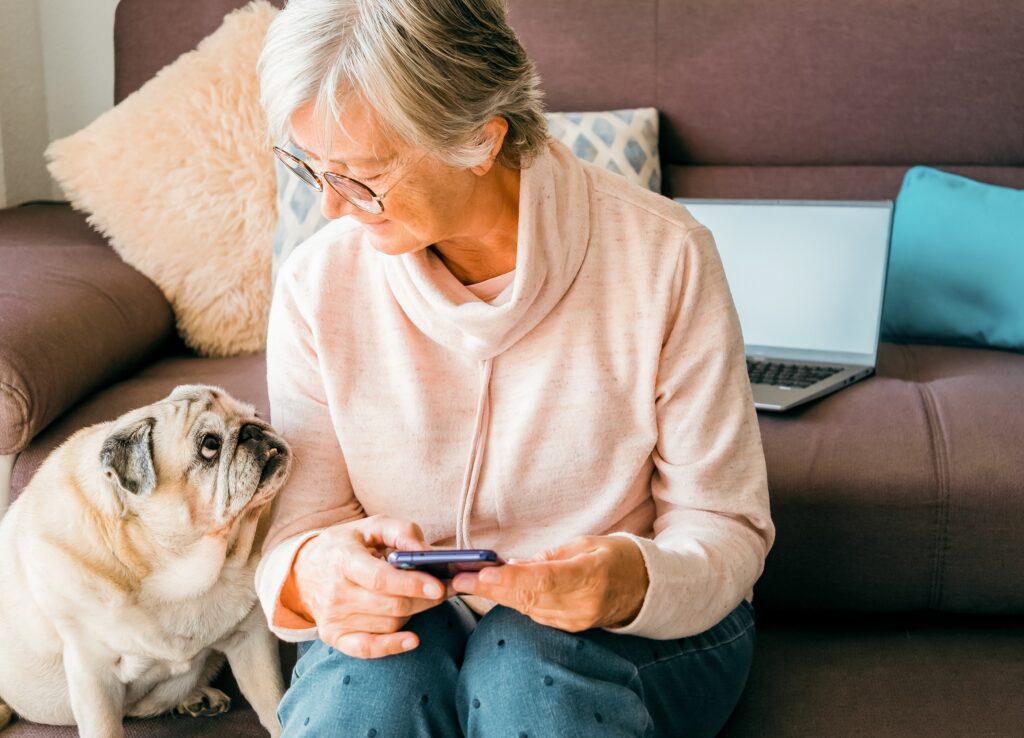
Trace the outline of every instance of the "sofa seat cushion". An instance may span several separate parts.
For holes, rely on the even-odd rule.
[[[19,453],[47,424],[93,390],[127,375],[173,332],[172,310],[155,285],[119,258],[104,239],[86,224],[84,215],[62,204],[39,204],[0,210],[0,455]]]
[[[778,623],[758,618],[758,642],[751,671],[742,699],[719,738],[743,738],[827,736],[869,736],[876,738],[995,736],[1019,736],[1024,722],[1024,703],[1019,696],[1024,678],[1024,622],[1007,616],[958,616],[934,614],[830,616],[802,618],[791,616]]]
[[[766,609],[895,611],[932,609],[956,612],[1024,613],[1024,570],[1010,564],[1024,559],[1024,455],[1020,450],[1024,432],[1024,355],[994,350],[882,343],[876,376],[785,415],[759,414],[778,539],[755,591],[755,603]]]
[[[234,738],[265,738],[269,734],[260,724],[254,711],[243,703],[239,703],[239,698],[232,695],[232,704],[228,713],[211,718],[193,718],[172,714],[167,714],[154,718],[125,720],[125,735],[131,738],[223,738],[228,735]],[[19,720],[4,730],[3,738],[78,738],[79,732],[75,726],[49,726]]]
[[[130,410],[165,398],[177,385],[195,383],[219,385],[237,398],[253,404],[261,417],[269,418],[269,402],[267,398],[265,358],[262,353],[230,358],[200,358],[180,350],[169,351],[128,379],[112,385],[88,398],[52,424],[17,457],[12,476],[12,500],[25,487],[34,472],[50,452],[71,434],[80,428],[113,419]],[[177,342],[176,349],[184,348]]]

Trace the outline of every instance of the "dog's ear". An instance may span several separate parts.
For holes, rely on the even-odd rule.
[[[101,466],[106,477],[117,484],[123,491],[140,496],[146,496],[156,488],[156,475],[153,462],[152,449],[152,430],[156,418],[146,417],[114,432],[104,440],[100,455]]]

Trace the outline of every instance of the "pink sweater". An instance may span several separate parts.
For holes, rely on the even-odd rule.
[[[256,587],[274,633],[288,641],[314,638],[316,629],[279,605],[279,594],[299,545],[325,527],[379,512],[417,523],[436,546],[490,548],[507,558],[524,558],[580,535],[620,534],[635,541],[643,555],[651,584],[637,618],[615,632],[665,639],[694,634],[710,628],[751,593],[775,534],[770,517],[765,465],[738,320],[712,236],[680,205],[576,159],[563,145],[555,143],[522,173],[517,260],[510,292],[492,305],[473,296],[429,249],[397,257],[380,254],[365,241],[359,225],[346,219],[332,222],[294,251],[278,277],[270,317],[267,353],[271,421],[295,449],[294,473],[275,502]],[[466,598],[479,613],[490,604]]]

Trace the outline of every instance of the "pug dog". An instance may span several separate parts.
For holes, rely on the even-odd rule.
[[[270,502],[286,480],[292,459],[287,445],[253,409],[218,387],[182,384],[161,401],[75,432],[47,458],[0,522],[0,729],[16,714],[40,724],[77,725],[83,738],[123,737],[122,718],[154,716],[173,709],[193,715],[225,712],[230,698],[208,684],[226,658],[243,693],[272,737],[281,735],[275,712],[284,690],[276,644],[254,593],[254,577]]]

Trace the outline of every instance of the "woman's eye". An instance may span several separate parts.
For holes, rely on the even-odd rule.
[[[201,454],[206,460],[211,460],[218,455],[221,444],[219,438],[213,435],[209,435],[204,436],[201,447]]]

